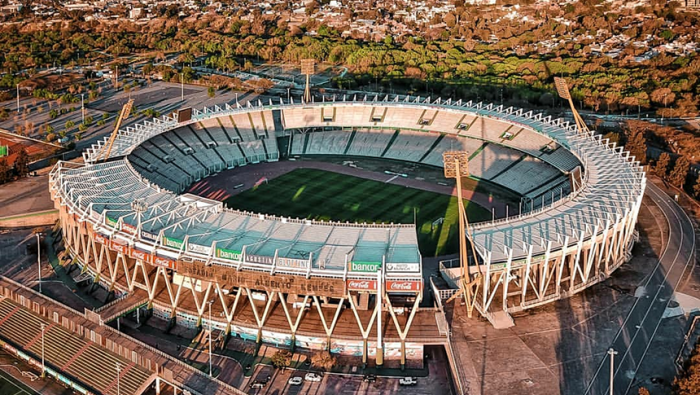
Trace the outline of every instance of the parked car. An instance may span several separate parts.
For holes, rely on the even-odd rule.
[[[363,381],[366,382],[371,383],[375,382],[377,378],[375,374],[365,374],[363,377]]]
[[[319,382],[322,380],[322,376],[319,375],[315,373],[307,373],[304,378],[306,381],[315,382]]]
[[[261,389],[265,387],[267,383],[266,381],[260,381],[256,380],[250,384],[250,388],[255,389]]]
[[[403,386],[413,386],[417,384],[417,380],[416,377],[404,377],[399,380],[399,384]]]
[[[303,381],[303,378],[299,376],[295,376],[297,377],[292,377],[288,380],[288,384],[291,385],[301,385]]]

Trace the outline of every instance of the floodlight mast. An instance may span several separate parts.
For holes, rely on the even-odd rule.
[[[305,91],[304,89],[303,102],[307,103],[311,102],[310,85],[310,75],[314,74],[315,70],[315,59],[301,59],[301,73],[306,76]]]
[[[565,79],[559,77],[555,77],[554,80],[555,85],[558,95],[563,99],[567,100],[569,104],[577,127],[577,131],[581,134],[590,134],[590,132],[582,118],[575,108],[570,92],[568,85]]]
[[[104,149],[98,154],[97,161],[101,159],[105,161],[109,158],[114,142],[118,134],[119,129],[123,121],[128,118],[128,117],[131,112],[134,103],[134,99],[129,99],[127,103],[123,106],[119,116],[115,124],[115,127],[111,135],[109,141],[105,145]]]
[[[451,297],[446,301],[449,302],[460,296],[464,296],[468,317],[471,318],[476,304],[477,299],[478,287],[480,283],[481,272],[474,244],[475,243],[471,242],[472,253],[477,269],[477,276],[472,280],[469,274],[467,249],[466,248],[466,240],[467,234],[472,241],[472,239],[465,208],[463,203],[462,188],[462,177],[469,176],[468,165],[468,153],[463,151],[447,151],[443,153],[444,172],[445,178],[455,178],[457,185],[459,231],[460,245],[460,268],[461,272],[460,281],[460,289]]]

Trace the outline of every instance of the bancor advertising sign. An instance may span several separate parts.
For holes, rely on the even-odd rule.
[[[381,269],[381,262],[377,262],[355,261],[350,261],[348,270],[352,272],[375,272]]]

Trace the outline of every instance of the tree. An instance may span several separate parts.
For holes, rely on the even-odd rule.
[[[643,164],[646,162],[646,146],[645,129],[636,123],[629,122],[627,131],[626,129],[627,141],[625,147],[636,160]]]
[[[700,199],[700,174],[697,178],[693,189],[694,195],[696,199]]]
[[[207,92],[209,97],[211,98],[215,97],[216,91],[214,87],[213,86],[209,86],[211,87],[208,87],[208,92]]]
[[[271,358],[271,362],[275,367],[280,368],[285,368],[290,365],[291,361],[292,354],[288,351],[284,350],[280,350],[275,353]]]
[[[644,387],[640,387],[638,391],[638,395],[650,395],[650,394],[649,390]]]
[[[654,169],[654,173],[658,176],[662,178],[665,178],[666,174],[667,174],[668,166],[670,162],[670,157],[668,153],[664,152],[660,156],[655,165]]]
[[[685,183],[690,164],[688,160],[685,156],[682,156],[677,159],[674,167],[669,176],[668,181],[673,185],[681,189]]]
[[[312,355],[311,360],[311,364],[315,367],[320,369],[329,370],[336,364],[336,357],[332,356],[330,352],[326,351],[321,351]]]
[[[17,157],[14,164],[15,171],[18,177],[22,177],[26,176],[29,172],[28,166],[29,160],[28,154],[23,147],[18,153]]]
[[[10,180],[10,169],[7,163],[6,159],[2,158],[4,159],[0,159],[0,184],[2,184]]]

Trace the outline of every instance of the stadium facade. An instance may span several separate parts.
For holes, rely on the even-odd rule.
[[[75,262],[98,283],[120,295],[137,295],[156,315],[185,326],[211,325],[220,333],[280,345],[317,349],[381,360],[385,358],[421,358],[424,344],[442,344],[450,332],[442,313],[418,307],[425,292],[433,292],[438,306],[452,291],[438,290],[430,279],[424,281],[415,225],[338,223],[287,218],[225,209],[220,202],[184,193],[189,184],[226,169],[280,159],[280,149],[287,155],[340,155],[397,159],[439,167],[444,150],[469,151],[471,177],[502,185],[524,197],[519,215],[473,225],[473,238],[479,265],[469,265],[469,276],[478,279],[476,309],[493,323],[510,320],[509,314],[569,296],[604,279],[629,258],[636,235],[634,229],[646,182],[643,170],[625,151],[595,134],[581,134],[567,122],[520,109],[480,103],[392,96],[384,98],[335,98],[314,103],[274,102],[207,108],[179,118],[162,117],[120,131],[107,162],[96,161],[105,145],[103,141],[84,152],[85,164],[59,162],[50,175],[50,187],[60,218],[66,247]],[[459,270],[442,267],[442,276],[456,285]],[[278,137],[289,136],[287,147],[278,146]],[[208,308],[214,310],[209,322]]]

